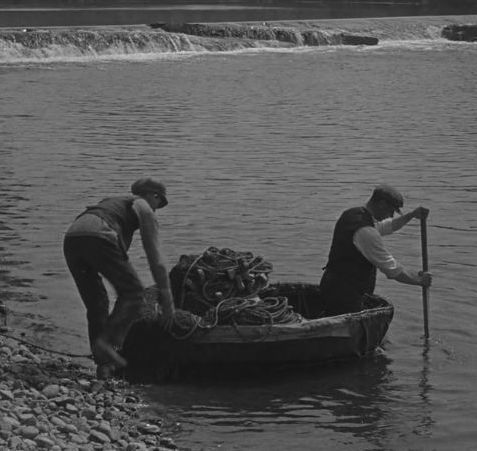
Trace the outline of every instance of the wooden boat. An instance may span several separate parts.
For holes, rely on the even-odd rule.
[[[382,342],[393,316],[394,308],[389,302],[378,296],[369,296],[365,302],[365,309],[359,312],[330,317],[320,317],[321,307],[318,286],[310,284],[278,283],[266,288],[266,295],[285,296],[295,312],[301,313],[303,320],[297,323],[283,324],[247,325],[220,325],[210,328],[196,328],[188,338],[178,339],[164,332],[160,324],[160,317],[154,314],[154,296],[148,296],[149,311],[142,320],[135,324],[130,331],[121,352],[129,362],[129,368],[136,372],[173,371],[194,367],[234,365],[309,364],[320,364],[333,360],[360,357],[373,352]]]

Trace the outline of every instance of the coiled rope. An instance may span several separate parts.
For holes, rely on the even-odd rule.
[[[183,340],[189,338],[198,329],[212,329],[219,325],[232,325],[240,336],[245,340],[248,340],[240,331],[238,326],[245,325],[252,325],[259,326],[266,325],[270,326],[268,333],[271,331],[271,326],[278,324],[300,323],[304,318],[299,314],[293,311],[293,307],[289,306],[287,297],[267,297],[262,299],[258,298],[231,298],[221,301],[216,307],[212,308],[202,317],[183,310],[177,310],[170,333],[174,338]]]
[[[198,255],[182,255],[178,263],[171,271],[171,281],[178,308],[189,310],[197,314],[202,314],[211,308],[217,306],[222,300],[237,297],[251,297],[257,295],[268,283],[268,275],[273,269],[272,265],[259,256],[255,256],[250,252],[238,252],[227,248],[219,249],[215,247],[210,247]]]

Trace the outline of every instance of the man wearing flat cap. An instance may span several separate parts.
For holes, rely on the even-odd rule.
[[[388,277],[402,283],[427,287],[432,283],[431,275],[427,273],[410,271],[401,266],[385,247],[382,237],[400,229],[414,218],[427,217],[429,210],[423,207],[419,207],[405,214],[401,214],[400,210],[403,206],[403,196],[394,188],[388,185],[379,185],[375,189],[365,206],[352,208],[343,212],[335,225],[332,242],[327,263],[320,284],[322,298],[325,304],[326,315],[335,315],[362,310],[362,299],[364,294],[373,294],[376,281],[376,268]],[[397,211],[399,216],[392,218]]]
[[[168,324],[173,320],[174,306],[167,269],[160,250],[159,229],[154,212],[168,204],[165,186],[159,181],[146,177],[138,180],[131,185],[131,195],[112,197],[101,200],[98,204],[88,207],[75,220],[66,232],[64,243],[64,253],[67,264],[76,284],[87,311],[89,341],[97,367],[98,377],[105,378],[111,376],[117,368],[126,366],[127,362],[115,349],[121,347],[131,325],[139,318],[144,301],[144,287],[128,258],[127,253],[132,241],[134,232],[139,229],[142,242],[153,278],[158,288],[164,322]],[[117,299],[111,314],[109,314],[109,300],[102,278],[109,281],[117,293]]]

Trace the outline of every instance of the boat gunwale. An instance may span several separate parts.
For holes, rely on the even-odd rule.
[[[195,344],[213,344],[235,343],[268,342],[303,340],[315,338],[335,337],[350,338],[354,333],[350,330],[364,319],[381,316],[389,318],[388,325],[391,321],[394,311],[393,305],[387,300],[380,298],[386,305],[349,313],[334,316],[308,319],[298,323],[253,325],[217,325],[211,329],[203,328],[199,329],[185,341]]]

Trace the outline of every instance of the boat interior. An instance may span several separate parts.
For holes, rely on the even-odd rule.
[[[282,296],[287,298],[289,305],[293,307],[294,311],[298,313],[307,319],[314,319],[326,316],[324,313],[324,304],[320,295],[320,289],[318,285],[305,283],[276,283],[270,285],[260,292],[259,296],[262,298],[269,296],[274,297]],[[363,304],[364,308],[369,309],[380,307],[388,305],[387,301],[379,296],[375,295],[365,295],[363,298]]]

